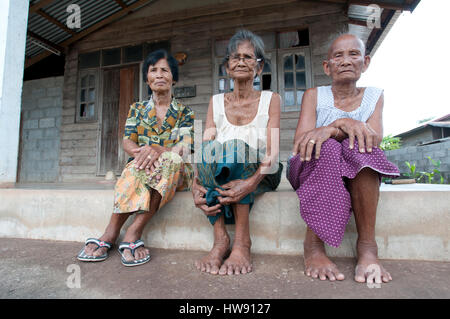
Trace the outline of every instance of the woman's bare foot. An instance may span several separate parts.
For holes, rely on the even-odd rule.
[[[229,235],[225,235],[221,238],[216,238],[212,250],[206,256],[201,259],[196,261],[195,264],[196,268],[201,271],[216,275],[218,274],[224,258],[229,254],[230,244],[230,240],[228,236]]]
[[[219,273],[221,275],[246,274],[252,272],[252,265],[250,247],[251,249],[251,242],[245,243],[235,242],[233,246],[232,251],[229,257],[225,261],[220,268]]]
[[[344,274],[340,272],[336,265],[326,256],[325,248],[323,242],[314,234],[310,234],[311,231],[309,229],[304,243],[304,257],[305,275],[314,278],[318,278],[321,280],[326,280],[327,278],[331,281],[339,280],[340,281],[345,279]]]
[[[357,244],[357,248],[358,260],[357,265],[355,269],[355,281],[362,283],[366,283],[374,284],[372,283],[381,284],[382,282],[386,283],[392,280],[391,276],[380,263],[378,259],[378,252],[377,245],[375,241],[371,241],[367,242],[358,240]]]

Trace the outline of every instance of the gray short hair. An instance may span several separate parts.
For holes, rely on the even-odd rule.
[[[260,66],[266,59],[264,45],[264,43],[261,37],[248,30],[242,29],[234,34],[230,40],[227,47],[226,54],[222,62],[222,66],[226,64],[231,54],[237,51],[238,46],[242,43],[246,41],[250,42],[254,48],[254,52],[257,59],[261,59]]]

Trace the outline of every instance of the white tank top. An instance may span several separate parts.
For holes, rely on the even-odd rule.
[[[245,125],[234,125],[229,122],[226,116],[224,105],[224,93],[213,95],[213,116],[216,129],[216,140],[222,143],[229,140],[236,139],[242,140],[252,147],[264,153],[266,148],[267,136],[267,127],[269,116],[268,112],[272,95],[272,91],[261,91],[257,114],[251,122]]]
[[[374,112],[376,105],[383,90],[375,87],[366,87],[363,96],[360,106],[356,109],[350,112],[346,112],[335,107],[334,104],[334,97],[330,86],[321,86],[317,88],[317,97],[316,120],[316,128],[329,125],[336,120],[342,118],[349,118],[363,122],[366,122]]]

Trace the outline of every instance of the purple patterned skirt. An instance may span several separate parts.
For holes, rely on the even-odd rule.
[[[298,195],[300,202],[300,213],[309,228],[323,241],[329,245],[337,247],[341,244],[346,226],[350,218],[352,211],[350,195],[345,185],[343,177],[353,179],[363,168],[368,167],[378,172],[380,177],[387,177],[394,178],[399,176],[399,170],[393,163],[389,162],[381,149],[374,147],[371,153],[359,153],[357,140],[353,149],[349,149],[349,143],[348,138],[341,143],[331,138],[322,144],[319,160],[313,158],[308,162],[300,160],[300,155],[293,156],[288,161],[287,178]]]

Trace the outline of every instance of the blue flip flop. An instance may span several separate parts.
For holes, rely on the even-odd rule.
[[[133,257],[136,249],[142,246],[144,246],[144,242],[142,240],[138,240],[134,242],[121,242],[119,246],[118,250],[122,257],[121,256],[121,261],[123,265],[129,267],[141,265],[146,263],[150,260],[151,256],[149,255],[145,256],[143,259],[128,261],[125,258],[123,253],[125,249],[129,249],[130,250]]]
[[[108,252],[111,247],[112,247],[112,243],[111,243],[94,238],[89,238],[85,241],[85,245],[78,254],[77,257],[78,260],[88,262],[96,262],[105,260],[108,256]],[[106,247],[107,248],[107,252],[100,256],[91,256],[86,254],[85,251],[85,247],[89,244],[95,244],[97,245],[96,250],[100,248]]]

